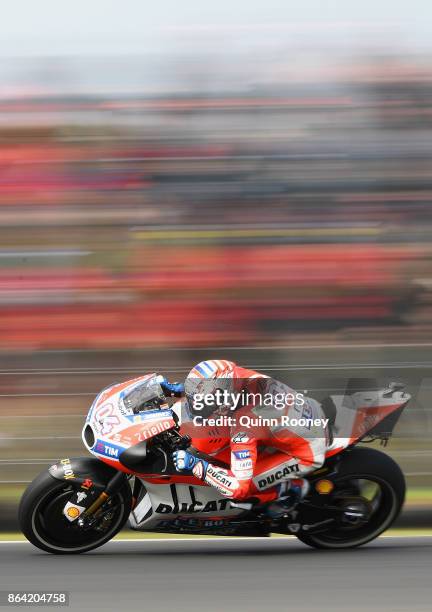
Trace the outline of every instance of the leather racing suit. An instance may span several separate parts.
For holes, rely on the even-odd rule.
[[[282,410],[283,415],[306,424],[293,427],[279,424],[281,413],[276,413],[276,426],[260,426],[260,407],[248,405],[236,411],[236,425],[227,427],[210,426],[198,436],[194,435],[198,428],[191,429],[193,447],[197,450],[178,451],[174,452],[174,461],[178,471],[186,471],[215,488],[223,495],[234,500],[252,500],[263,505],[287,496],[289,489],[297,486],[300,498],[307,490],[307,483],[302,477],[321,466],[324,462],[328,439],[323,411],[317,401],[305,397],[298,399],[298,394],[285,385],[277,382],[278,386],[297,400]],[[233,389],[239,392],[247,380],[248,392],[269,389],[275,382],[267,376],[225,360],[208,360],[195,365],[186,379],[186,385],[193,379],[231,380]],[[177,396],[182,392],[181,385],[171,385],[166,381],[161,387]],[[244,428],[239,423],[238,416],[242,413],[250,417],[248,421],[259,424]],[[217,454],[219,461],[211,460]],[[321,426],[314,425],[321,420]]]

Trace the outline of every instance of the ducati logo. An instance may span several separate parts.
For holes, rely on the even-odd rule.
[[[279,470],[272,474],[258,481],[258,488],[261,489],[265,488],[285,478],[293,473],[299,472],[299,464],[295,464],[290,466],[286,466],[283,470]]]
[[[206,513],[212,513],[226,510],[229,502],[229,499],[219,499],[221,500],[209,501],[205,503],[198,501],[191,503],[181,502],[183,503],[172,505],[170,504],[160,503],[155,510],[155,513],[159,514]]]

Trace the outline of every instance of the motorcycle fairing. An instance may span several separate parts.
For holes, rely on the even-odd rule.
[[[150,438],[175,426],[175,422],[172,411],[168,408],[149,410],[136,414],[124,404],[123,397],[144,383],[153,384],[159,377],[155,374],[148,374],[107,388],[98,395],[90,408],[83,431],[82,438],[87,449],[95,456],[109,465],[118,469],[123,469],[119,462],[122,454],[130,448],[140,443],[144,458],[146,453],[145,444]]]
[[[358,441],[365,436],[390,415],[404,407],[410,399],[410,395],[404,391],[398,390],[389,393],[389,389],[384,388],[377,391],[362,391],[347,395],[335,395],[331,396],[336,408],[336,418],[333,427],[334,439],[326,454],[327,458],[332,456]]]
[[[162,529],[165,523],[186,517],[195,518],[205,520],[216,520],[233,518],[242,513],[241,509],[231,508],[229,499],[222,496],[212,487],[195,485],[179,484],[171,482],[166,484],[153,484],[143,479],[142,483],[145,488],[144,492],[130,516],[130,527],[137,530],[147,530]]]

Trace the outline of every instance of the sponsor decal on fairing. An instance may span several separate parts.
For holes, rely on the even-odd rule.
[[[259,489],[264,489],[286,478],[288,478],[293,474],[299,472],[299,464],[293,464],[285,467],[274,472],[264,477],[262,475],[259,479],[257,485]]]
[[[227,499],[222,499],[218,500],[211,500],[205,503],[198,500],[196,500],[192,503],[182,502],[175,504],[163,503],[159,503],[155,510],[155,513],[160,514],[173,514],[205,513],[211,513],[224,511],[228,508],[229,500]]]
[[[70,460],[69,458],[65,458],[60,461],[61,466],[63,470],[65,480],[66,479],[75,479],[75,475],[73,471],[71,465]]]
[[[119,456],[125,449],[125,448],[106,442],[103,440],[97,440],[92,450],[94,453],[108,457],[113,460],[118,460]]]

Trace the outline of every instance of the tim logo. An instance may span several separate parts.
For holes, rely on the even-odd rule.
[[[250,451],[246,450],[241,450],[243,451],[234,451],[234,453],[233,453],[236,458],[241,460],[246,459],[248,459],[250,456]]]
[[[122,450],[121,448],[116,446],[112,445],[100,441],[96,443],[95,450],[95,451],[100,454],[106,455],[106,456],[114,458],[118,458],[119,454],[119,451]]]

